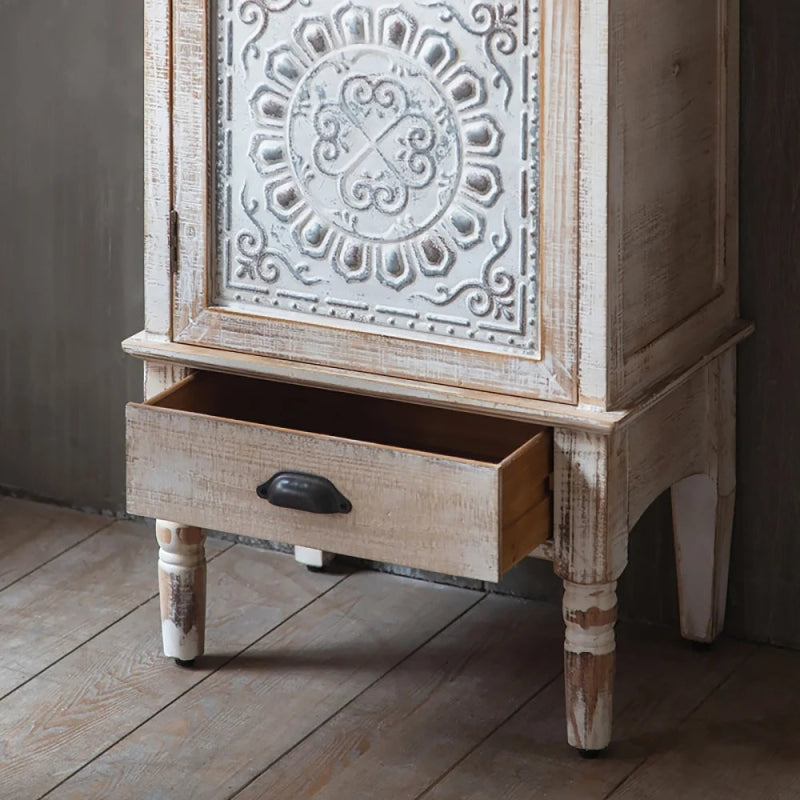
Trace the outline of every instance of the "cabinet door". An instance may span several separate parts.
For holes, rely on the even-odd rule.
[[[436,382],[575,402],[577,150],[577,0],[523,3],[422,0],[389,5],[315,0],[175,0],[173,24],[173,91],[174,201],[179,223],[173,334],[176,341]]]

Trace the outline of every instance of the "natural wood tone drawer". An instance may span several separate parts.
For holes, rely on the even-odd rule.
[[[484,580],[495,580],[548,537],[551,524],[549,481],[552,457],[551,429],[510,420],[222,374],[197,373],[145,404],[130,403],[127,408],[128,512],[203,527]],[[353,503],[348,514],[318,514],[275,506],[257,496],[256,487],[281,470],[309,473],[327,478]]]

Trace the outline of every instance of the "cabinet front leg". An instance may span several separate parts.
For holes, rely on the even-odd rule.
[[[617,616],[616,582],[597,585],[580,585],[564,580],[563,614],[566,625],[564,662],[568,741],[586,757],[594,757],[607,748],[611,739],[615,644],[614,628]]]
[[[205,534],[200,528],[162,520],[156,520],[156,535],[160,546],[158,565],[163,647],[165,656],[174,658],[179,665],[189,665],[204,652],[204,643],[206,603],[206,585]]]

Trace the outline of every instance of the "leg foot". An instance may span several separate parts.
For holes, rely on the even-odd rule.
[[[568,742],[586,757],[594,757],[607,748],[611,737],[615,644],[614,629],[617,613],[616,584],[582,585],[564,581],[563,613],[566,625],[565,648],[565,683]]]
[[[308,547],[295,546],[294,551],[295,560],[299,563],[307,566],[312,571],[321,572],[333,559],[336,554]]]
[[[195,663],[195,659],[183,660],[184,659],[175,658],[175,663],[179,666],[185,668],[189,668],[193,667]]]
[[[587,760],[593,760],[598,758],[604,755],[607,751],[607,749],[595,750],[591,750],[581,749],[578,751],[581,757]]]
[[[165,656],[174,658],[181,665],[193,662],[204,650],[206,582],[206,566],[204,544],[206,534],[199,528],[157,519],[156,532],[160,547],[158,565],[163,647]]]

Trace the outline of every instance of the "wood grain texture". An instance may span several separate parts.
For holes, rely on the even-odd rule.
[[[622,406],[708,349],[735,321],[738,314],[738,14],[738,0],[720,0],[699,5],[688,0],[672,0],[645,14],[634,2],[615,3],[610,16],[610,57],[615,85],[609,123],[609,220],[613,235],[609,249],[609,275],[614,322],[611,341],[609,407]]]
[[[689,475],[706,472],[709,461],[709,449],[713,443],[713,419],[709,417],[709,407],[713,402],[711,395],[713,378],[709,367],[694,375],[680,390],[666,397],[646,414],[639,416],[626,427],[629,477],[628,482],[628,520],[631,528],[649,506],[663,491]]]
[[[542,349],[555,380],[540,393],[547,399],[573,403],[578,401],[578,365],[579,327],[578,314],[580,247],[579,235],[580,117],[580,5],[578,0],[563,0],[559,2],[545,2],[539,6],[542,17],[540,40],[542,89],[540,121],[541,205],[539,218],[540,254],[540,289],[542,293]],[[502,390],[501,385],[489,385],[492,390]],[[511,389],[510,393],[519,394],[519,390]]]
[[[159,613],[157,598],[149,601],[0,701],[0,716],[3,720],[3,758],[0,764],[0,784],[6,797],[37,797],[49,791],[159,711],[206,678],[255,641],[346,576],[312,575],[283,555],[237,546],[221,553],[217,547],[209,566],[209,586],[213,600],[209,610],[208,637],[211,653],[191,670],[177,668],[171,659],[162,658],[157,621]]]
[[[621,276],[623,326],[618,333],[623,359],[637,352],[716,298],[718,293],[736,290],[735,274],[730,274],[719,232],[724,232],[725,202],[725,59],[727,19],[723,9],[728,0],[699,4],[686,0],[670,0],[644,14],[634,0],[626,0],[613,4],[611,50],[620,55],[613,68],[617,106],[611,116],[610,145],[612,212],[622,222],[613,263]]]
[[[172,74],[172,6],[169,0],[145,0],[144,5],[144,218],[144,272],[145,328],[150,334],[168,340],[171,336],[172,326],[171,311],[172,289],[170,226],[170,213],[173,195],[172,166],[171,78]]]
[[[207,573],[205,547],[206,534],[202,529],[159,519],[156,523],[156,535],[159,545],[158,569],[163,655],[185,662],[191,662],[204,653],[206,618],[206,589]]]
[[[185,378],[192,372],[182,365],[158,362],[146,361],[143,364],[144,373],[143,388],[144,400],[149,400]]]
[[[627,438],[623,433],[607,437],[556,428],[554,436],[554,570],[560,577],[573,583],[592,585],[616,581],[627,564],[628,533],[627,498]]]
[[[113,520],[107,517],[89,515],[72,510],[9,497],[0,497],[0,590],[102,529],[112,524]]]
[[[381,795],[392,798],[416,798],[518,708],[560,674],[558,653],[562,627],[550,608],[495,596],[484,599],[412,656],[389,673],[237,795],[235,800],[271,800],[275,798],[303,798],[307,800],[372,800],[379,785]]]
[[[563,614],[566,630],[564,645],[564,667],[567,732],[568,743],[579,750],[599,752],[606,749],[611,741],[615,659],[615,627],[617,616],[616,582],[598,585],[580,585],[564,580]]]
[[[0,619],[0,637],[4,641],[0,657],[0,695],[4,695],[20,685],[154,595],[156,591],[155,570],[155,551],[149,527],[140,523],[116,522],[49,562],[33,573],[2,592],[3,615]],[[86,614],[87,605],[94,609],[91,615]]]
[[[150,363],[168,364],[174,362],[199,369],[246,375],[301,385],[318,386],[365,395],[418,402],[429,405],[548,424],[568,424],[578,429],[608,431],[624,416],[624,412],[604,412],[593,409],[491,392],[424,382],[303,363],[179,343],[164,343],[142,332],[123,341],[124,351]]]
[[[609,337],[612,324],[618,321],[609,319],[612,309],[609,296],[608,266],[609,228],[615,221],[609,216],[608,176],[609,101],[612,97],[608,45],[609,3],[592,3],[580,5],[580,116],[579,251],[580,255],[578,323],[580,348],[579,361],[579,395],[581,403],[592,408],[606,408],[609,388]]]
[[[322,404],[315,393],[298,395],[294,403],[273,399],[273,405],[247,396],[248,389],[270,394],[262,381],[228,381],[219,393],[216,381],[197,376],[157,400],[158,405],[128,406],[129,512],[182,520],[185,524],[285,542],[467,577],[496,580],[506,565],[521,558],[549,534],[549,521],[543,513],[530,513],[526,524],[515,526],[521,516],[542,502],[549,469],[549,436],[540,429],[497,420],[470,430],[471,419],[426,408],[411,416],[399,405],[393,415],[379,414],[361,397],[354,415],[332,398]],[[267,504],[254,489],[283,469],[325,476],[353,503],[351,513],[314,515]],[[517,448],[530,435],[533,442],[500,463],[496,461]],[[206,409],[223,417],[179,410],[168,407]],[[312,432],[291,430],[294,423],[310,423]],[[446,455],[455,448],[455,454],[486,458],[480,461]],[[511,480],[504,484],[505,468],[513,470]],[[430,435],[432,451],[421,449]],[[520,536],[525,546],[514,546],[514,536]],[[515,480],[518,471],[531,481]],[[365,440],[341,437],[356,437],[363,429]],[[255,424],[252,419],[283,425]]]
[[[616,796],[661,800],[761,795],[789,800],[798,792],[797,654],[721,639],[715,648],[699,653],[677,640],[676,634],[649,626],[620,625],[615,734],[609,758],[589,762],[578,759],[564,741],[563,687],[558,679],[538,691],[546,672],[555,675],[560,622],[554,607],[492,598],[451,610],[451,623],[330,716],[304,741],[292,734],[281,747],[281,726],[294,726],[326,699],[325,686],[338,691],[344,674],[371,672],[399,638],[407,642],[418,624],[416,609],[437,605],[436,594],[419,603],[381,638],[381,624],[408,603],[407,588],[425,585],[395,578],[375,616],[361,613],[358,591],[335,603],[341,618],[359,618],[357,629],[339,627],[330,638],[323,633],[334,617],[330,606],[311,624],[297,626],[282,648],[235,659],[235,655],[269,629],[275,638],[319,603],[313,599],[343,576],[310,575],[287,556],[234,547],[211,561],[210,655],[193,671],[180,670],[158,655],[157,599],[151,598],[0,701],[3,730],[2,790],[14,797],[62,796],[62,779],[69,797],[193,798],[192,758],[212,777],[211,797],[248,797],[242,790],[273,796],[374,797],[378,786],[400,800],[528,800],[532,795],[570,800],[607,800]],[[115,751],[120,779],[109,787],[97,776],[111,774],[106,762]],[[268,770],[261,765],[263,731],[268,729]],[[506,713],[529,688],[534,696],[516,712]],[[252,706],[227,713],[232,697]],[[84,601],[81,612],[89,619],[97,610]],[[374,590],[361,594],[367,606],[375,602]],[[280,621],[310,601],[295,620]],[[268,680],[281,689],[278,697],[263,683]],[[98,779],[73,788],[91,772]],[[154,764],[159,775],[141,779]],[[175,715],[175,705],[192,702]],[[128,744],[132,730],[139,746]],[[277,720],[278,733],[266,727]]]
[[[800,704],[797,676],[800,665],[800,654],[785,651],[762,649],[751,658],[721,687],[707,699],[676,733],[659,754],[652,758],[611,796],[615,800],[654,800],[670,794],[692,800],[723,800],[733,797],[764,797],[773,800],[790,800],[800,794],[800,763],[796,755],[800,750],[800,726],[797,721]]]
[[[371,573],[354,575],[317,600],[192,691],[101,756],[59,788],[59,799],[115,796],[135,784],[138,798],[155,798],[179,791],[186,798],[217,800],[244,785],[478,600],[476,593]]]
[[[680,723],[753,652],[753,646],[724,640],[714,650],[699,655],[662,630],[640,626],[619,626],[620,654],[617,675],[615,734],[608,757],[592,761],[578,759],[563,737],[564,716],[563,689],[558,680],[536,696],[419,800],[528,800],[532,797],[551,797],[560,800],[605,800],[619,784],[653,753],[658,753],[676,741]],[[676,796],[667,786],[658,800],[668,800]],[[704,775],[698,774],[698,786],[705,784]]]
[[[660,381],[688,366],[736,323],[737,307],[738,49],[738,0],[720,0],[700,6],[687,0],[671,0],[647,12],[634,1],[587,5],[581,9],[581,141],[580,396],[587,405],[617,409],[634,402]]]

